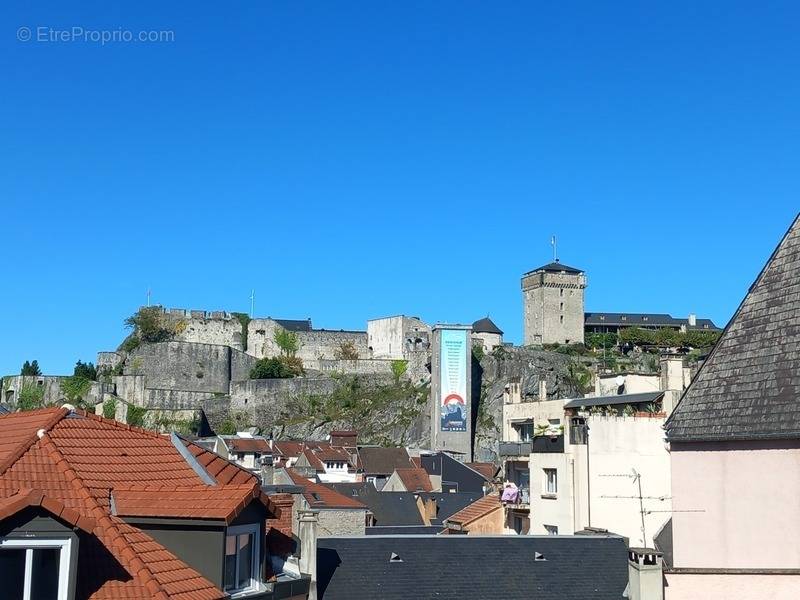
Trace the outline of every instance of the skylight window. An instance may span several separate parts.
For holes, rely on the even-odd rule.
[[[392,552],[390,556],[389,562],[394,563],[403,562],[403,559],[396,553]]]

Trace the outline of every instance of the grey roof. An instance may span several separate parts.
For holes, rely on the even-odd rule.
[[[570,400],[565,403],[564,408],[574,408],[626,404],[636,404],[654,402],[661,399],[664,394],[663,390],[654,392],[646,392],[640,393],[580,398]]]
[[[407,492],[378,492],[372,483],[328,483],[323,485],[349,497],[356,499],[365,504],[373,514],[376,526],[400,526],[423,525],[423,520],[416,503],[415,494]]]
[[[365,535],[435,535],[444,530],[444,525],[432,526],[419,525],[421,526],[410,525],[408,526],[371,526],[365,528]]]
[[[312,324],[311,319],[300,320],[286,319],[272,319],[286,330],[297,332],[306,332],[312,330]]]
[[[436,517],[431,519],[431,525],[441,525],[448,518],[457,512],[470,505],[484,496],[483,492],[420,492],[419,495],[423,498],[434,499],[436,502],[437,512]]]
[[[617,536],[475,536],[471,535],[405,536],[371,536],[319,538],[317,556],[319,597],[324,600],[407,600],[411,598],[435,598],[439,600],[485,600],[490,598],[582,600],[621,600],[628,581],[627,551],[624,540]]]
[[[4,414],[8,414],[12,412],[10,408],[6,405],[4,404],[0,404],[0,415]]]
[[[800,439],[800,215],[793,223],[750,289],[717,343],[665,425],[669,441],[706,441],[784,439]]]
[[[360,466],[366,475],[391,475],[398,468],[409,468],[413,466],[411,462],[408,453],[405,448],[395,448],[373,447],[359,447],[358,452]]]
[[[694,326],[689,325],[688,318],[677,318],[665,313],[622,313],[600,312],[585,312],[584,317],[585,326],[653,327],[679,327],[684,326],[690,330],[720,330],[710,319],[698,318]]]
[[[565,265],[556,260],[556,261],[541,266],[528,272],[524,275],[542,271],[547,272],[556,272],[554,273],[563,272],[573,274],[580,274],[585,272],[583,270]]]
[[[478,320],[473,323],[472,328],[473,332],[478,333],[489,333],[502,335],[503,331],[499,329],[495,323],[487,316],[487,317]]]
[[[425,453],[420,456],[420,466],[430,475],[442,477],[442,489],[446,491],[473,492],[483,493],[483,487],[487,480],[481,473],[443,452],[438,452],[430,454]]]

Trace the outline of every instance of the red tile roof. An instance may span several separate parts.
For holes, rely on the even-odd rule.
[[[502,505],[500,501],[499,495],[495,493],[483,497],[447,518],[446,521],[458,523],[462,525],[466,525],[488,514],[497,509],[502,509]]]
[[[394,470],[403,483],[407,491],[411,492],[422,491],[431,492],[433,488],[429,475],[423,468],[402,468]]]
[[[495,464],[491,463],[483,462],[472,462],[464,464],[474,470],[486,478],[487,480],[491,481],[494,477],[498,470],[498,468]]]
[[[270,453],[271,451],[268,441],[263,438],[223,438],[226,445],[232,452],[257,453]]]
[[[311,481],[300,474],[292,468],[288,468],[286,471],[294,484],[305,488],[303,495],[310,507],[317,509],[367,509],[366,505],[353,498],[348,497],[325,486]]]
[[[148,535],[112,514],[110,497],[122,494],[125,506],[139,513],[157,516],[171,511],[195,518],[227,513],[219,519],[228,519],[241,505],[261,495],[257,479],[245,470],[190,442],[184,442],[188,450],[216,481],[218,485],[208,486],[167,437],[79,411],[71,413],[64,409],[46,409],[24,413],[14,413],[0,417],[0,519],[24,505],[39,506],[60,518],[92,533],[81,540],[78,563],[92,567],[79,567],[76,600],[97,600],[154,598],[161,600],[209,600],[225,598],[225,594]],[[180,496],[185,489],[204,490],[203,503]],[[150,490],[149,498],[134,495],[136,489]],[[168,488],[176,495],[167,499]]]

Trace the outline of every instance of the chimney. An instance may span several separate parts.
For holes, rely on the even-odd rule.
[[[546,379],[542,378],[539,382],[539,401],[543,401],[547,400],[547,384]]]
[[[308,596],[308,600],[317,600],[317,592],[316,588],[317,578],[317,531],[319,510],[298,510],[298,536],[300,540],[301,552],[299,564],[301,573],[309,575],[311,579]]]
[[[648,548],[628,548],[628,569],[629,579],[626,597],[630,600],[663,600],[664,596],[663,573],[663,560],[661,552]]]
[[[260,465],[261,485],[270,485],[274,484],[274,469],[273,456],[271,455],[263,455],[260,459]]]
[[[693,312],[688,315],[688,324],[691,328],[692,327],[696,326],[696,316]]]

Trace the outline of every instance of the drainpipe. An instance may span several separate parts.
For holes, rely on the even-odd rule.
[[[319,510],[298,510],[298,537],[300,538],[301,552],[299,565],[301,573],[309,575],[311,579],[309,589],[308,600],[317,600],[317,593],[316,589],[317,577],[317,530]]]

